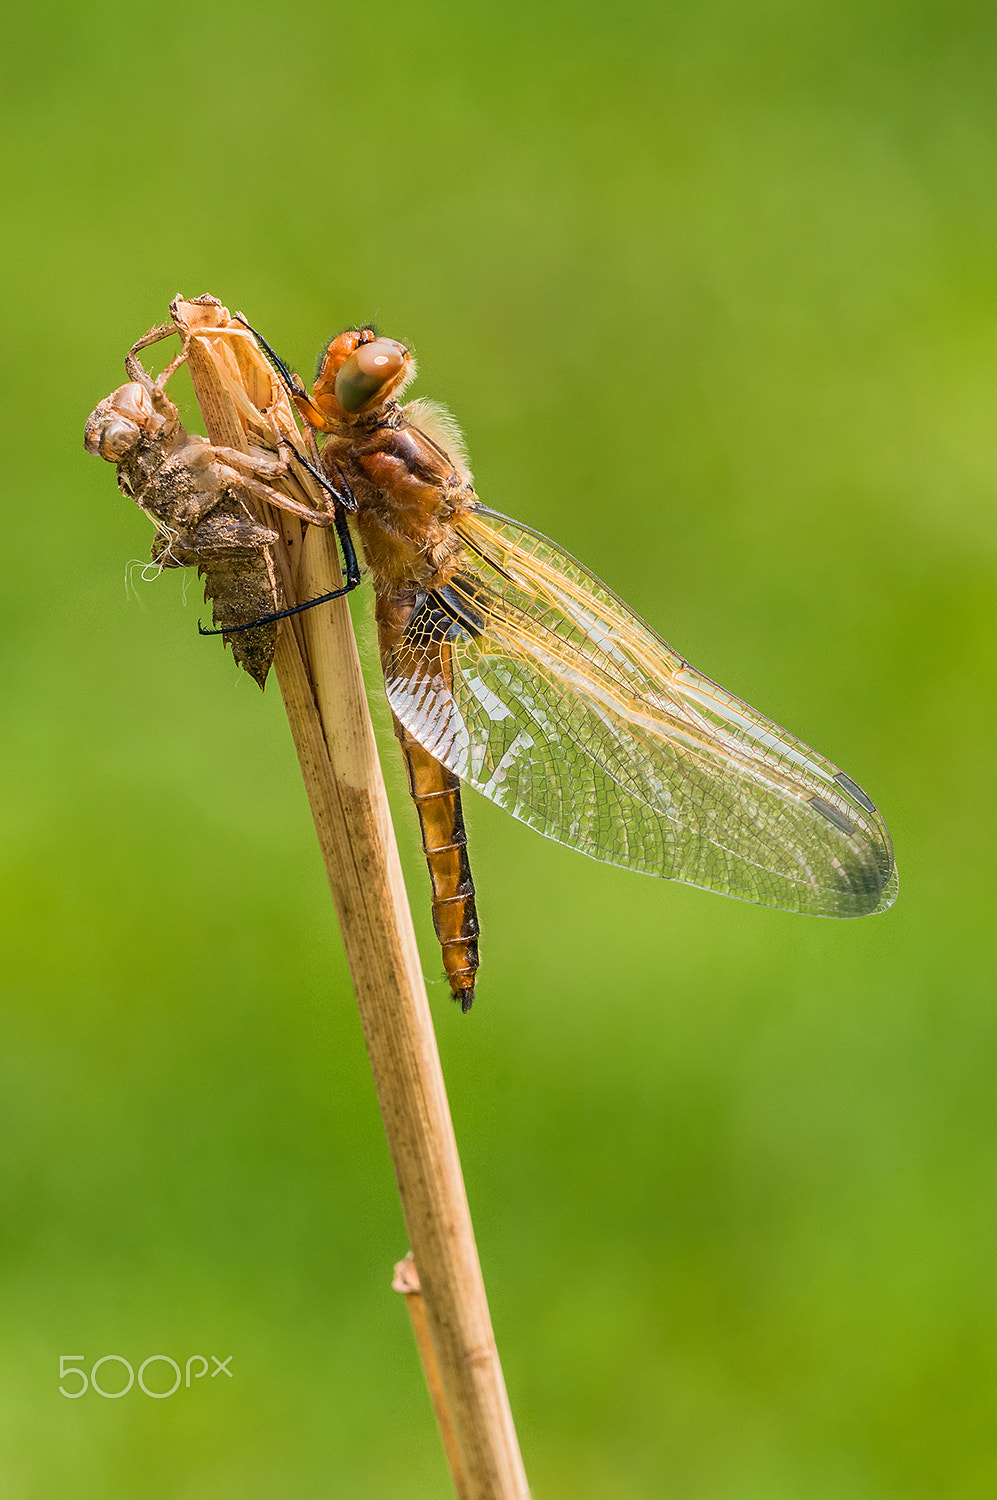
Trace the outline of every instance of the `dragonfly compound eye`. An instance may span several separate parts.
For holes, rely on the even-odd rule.
[[[370,404],[380,395],[387,396],[405,370],[406,364],[406,353],[402,346],[392,341],[378,339],[360,345],[344,363],[336,375],[335,384],[335,397],[343,411],[357,413]]]

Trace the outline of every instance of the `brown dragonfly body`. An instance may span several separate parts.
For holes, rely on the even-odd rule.
[[[536,829],[599,859],[766,905],[826,916],[857,916],[887,909],[896,897],[897,882],[888,830],[870,799],[843,771],[693,669],[595,577],[544,537],[479,504],[453,419],[430,403],[396,401],[416,369],[408,349],[366,327],[346,331],[328,345],[310,396],[295,382],[298,411],[325,437],[321,459],[334,486],[353,490],[358,528],[375,592],[380,651],[387,690],[419,814],[433,888],[434,917],[453,994],[468,1009],[478,964],[477,923],[460,799],[463,780]]]
[[[459,451],[459,434],[442,426],[439,412],[420,402],[401,409],[393,395],[414,373],[414,362],[402,346],[376,339],[372,329],[361,329],[341,335],[327,349],[311,398],[297,397],[305,419],[327,434],[321,457],[334,484],[345,482],[357,502],[356,521],[375,594],[375,612],[382,665],[387,666],[421,600],[446,588],[459,568],[464,549],[455,527],[477,503],[470,474]],[[425,749],[395,716],[394,725],[407,765],[411,793],[417,809],[433,893],[433,918],[452,992],[465,1010],[471,1005],[478,962],[478,927],[472,878],[469,867],[458,777]],[[365,358],[375,377],[381,373],[374,361],[385,360],[388,378],[376,381],[373,404],[351,413],[335,396],[337,378],[350,360],[355,367]]]
[[[131,354],[132,383],[105,400],[89,420],[86,445],[118,465],[121,484],[158,523],[158,560],[196,563],[205,573],[230,644],[259,638],[262,655],[244,664],[263,685],[278,619],[322,600],[281,608],[272,573],[268,530],[260,525],[252,501],[280,506],[307,522],[337,528],[350,589],[360,581],[346,517],[352,513],[372,580],[385,686],[419,815],[433,890],[433,915],[453,996],[469,1009],[478,965],[478,928],[460,796],[464,782],[542,834],[603,861],[775,908],[828,917],[856,917],[886,910],[896,898],[897,880],[888,828],[868,795],[838,767],[700,673],[635,616],[598,578],[545,537],[478,502],[458,429],[444,411],[424,401],[397,402],[416,367],[407,348],[364,327],[343,332],[327,346],[311,395],[264,343],[301,415],[322,438],[322,474],[297,451],[291,409],[273,428],[278,457],[213,448],[185,434],[162,388],[184,352],[154,385]],[[288,498],[290,455],[319,482],[333,506],[318,511]],[[226,313],[221,332],[239,342],[253,331]],[[235,598],[238,569],[257,580],[253,597]],[[255,408],[254,431],[265,434],[268,423]],[[170,331],[153,329],[135,350]]]

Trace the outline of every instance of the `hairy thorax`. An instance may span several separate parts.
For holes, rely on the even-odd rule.
[[[391,402],[378,413],[375,421],[353,423],[341,434],[331,433],[324,451],[329,467],[337,466],[351,485],[358,503],[357,526],[377,594],[412,595],[446,585],[459,565],[461,546],[453,527],[476,500],[470,474],[460,458],[453,457],[422,428],[407,420],[408,411]]]

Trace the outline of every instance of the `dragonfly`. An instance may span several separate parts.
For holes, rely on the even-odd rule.
[[[460,790],[468,785],[538,832],[601,861],[768,907],[825,917],[848,918],[883,912],[896,900],[898,884],[889,829],[869,796],[842,769],[691,666],[592,572],[542,534],[481,503],[476,493],[459,427],[447,411],[429,400],[399,401],[417,369],[410,349],[367,325],[342,331],[326,346],[310,393],[264,339],[241,318],[263,347],[316,440],[331,494],[348,497],[371,581],[385,686],[419,818],[432,887],[433,917],[452,994],[466,1012],[472,1003],[479,960],[479,930]]]

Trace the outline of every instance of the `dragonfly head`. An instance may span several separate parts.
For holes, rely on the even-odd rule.
[[[377,336],[371,327],[344,331],[331,341],[321,358],[310,405],[332,426],[376,411],[411,381],[415,373],[415,360],[406,347],[399,342]]]
[[[87,451],[113,463],[120,463],[137,447],[143,436],[156,437],[165,425],[164,418],[155,410],[150,395],[142,385],[135,381],[122,386],[99,404],[87,421],[85,432],[85,444]]]

